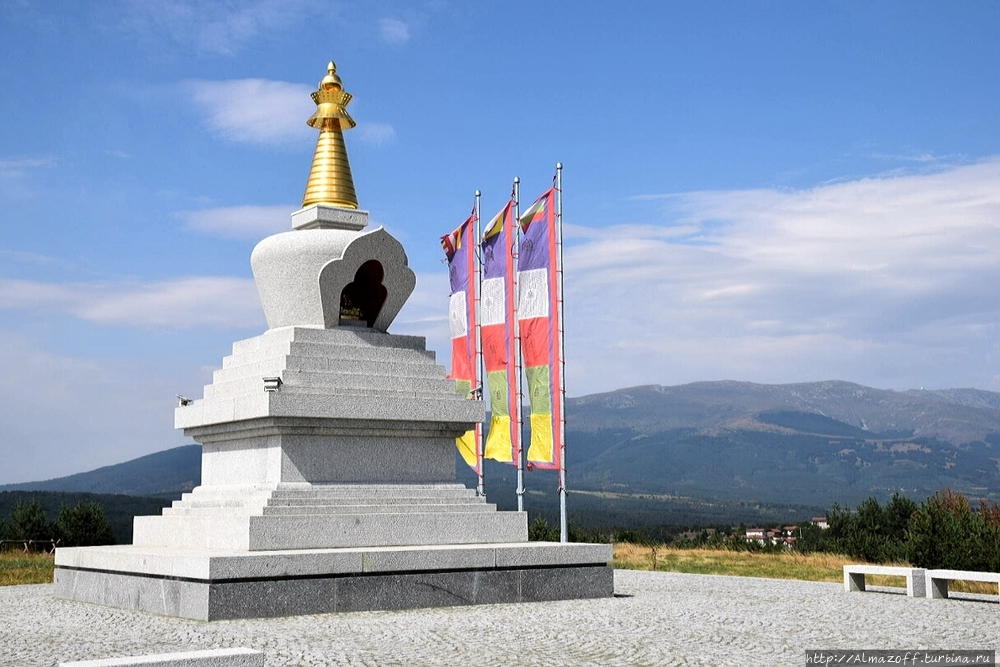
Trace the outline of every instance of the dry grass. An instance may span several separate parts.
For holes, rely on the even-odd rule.
[[[12,585],[49,583],[53,582],[54,555],[46,553],[23,553],[15,551],[0,552],[0,585]]]
[[[803,554],[792,551],[785,553],[763,553],[705,549],[679,549],[661,546],[654,549],[649,546],[617,542],[614,546],[614,568],[652,570],[655,558],[655,570],[697,574],[714,574],[814,581],[836,583],[843,582],[843,565],[859,562],[845,555],[819,553]],[[978,582],[957,582],[951,582],[950,589],[957,592],[997,594],[997,585]],[[905,579],[901,577],[874,576],[867,579],[870,586],[882,586],[905,587]]]
[[[845,556],[826,554],[774,553],[760,553],[707,549],[677,549],[666,547],[657,547],[654,554],[653,547],[630,544],[616,544],[614,566],[619,568],[652,570],[655,557],[655,570],[702,574],[724,574],[729,575],[793,579],[828,582],[839,582],[843,580],[842,566],[853,561]]]

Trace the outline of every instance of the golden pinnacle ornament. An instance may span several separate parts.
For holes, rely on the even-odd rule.
[[[330,61],[327,74],[320,82],[318,90],[310,95],[318,107],[306,123],[320,131],[302,204],[303,208],[316,204],[323,204],[345,208],[358,209],[358,204],[342,131],[355,127],[356,123],[347,112],[346,108],[353,96],[343,90],[341,78],[337,76],[335,63]]]

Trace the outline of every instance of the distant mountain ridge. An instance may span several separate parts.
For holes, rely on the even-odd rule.
[[[1000,393],[968,388],[966,389],[922,390],[910,390],[905,393],[935,400],[939,400],[967,406],[1000,410]]]
[[[728,420],[739,420],[758,412],[783,409],[819,414],[873,432],[905,432],[914,437],[936,437],[958,444],[984,440],[990,433],[1000,433],[1000,393],[974,389],[914,390],[904,392],[876,389],[844,381],[830,381],[777,385],[727,381],[718,381],[672,386],[648,385],[567,400],[567,420],[572,413],[572,428],[588,430],[624,425],[640,429],[699,428],[724,425]]]
[[[829,507],[833,503],[854,504],[871,495],[884,499],[896,491],[920,500],[947,486],[974,497],[1000,499],[1000,393],[973,389],[889,391],[841,381],[772,385],[725,381],[671,386],[648,385],[566,400],[568,485],[571,490],[638,498],[676,497],[733,502]],[[85,473],[42,482],[0,486],[0,490],[48,490],[174,497],[200,483],[200,446],[189,445]],[[509,466],[487,462],[487,494],[507,499],[513,479]],[[554,473],[537,471],[527,474],[528,486],[534,493],[555,488]],[[471,483],[467,466],[458,465],[460,480]]]
[[[44,491],[77,492],[168,498],[179,498],[182,493],[191,490],[201,482],[201,445],[187,445],[151,454],[132,460],[64,477],[35,482],[1,485],[0,491]]]
[[[672,386],[642,386],[567,400],[567,457],[573,467],[572,482],[575,487],[612,491],[626,488],[635,493],[670,493],[721,499],[808,504],[855,503],[871,495],[885,498],[896,492],[922,499],[947,485],[975,497],[1000,497],[1000,393],[971,389],[895,392],[839,381],[776,385],[724,381]]]

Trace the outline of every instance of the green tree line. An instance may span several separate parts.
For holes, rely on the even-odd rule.
[[[873,496],[853,508],[836,505],[826,514],[829,528],[823,529],[810,523],[797,523],[793,546],[782,542],[760,544],[745,538],[745,525],[718,526],[711,530],[691,530],[665,538],[643,530],[624,529],[615,531],[577,530],[570,524],[569,541],[620,542],[659,545],[668,542],[676,546],[762,552],[785,552],[790,548],[803,552],[826,552],[846,555],[858,560],[873,563],[907,563],[924,568],[1000,572],[1000,504],[980,500],[977,508],[961,493],[946,489],[919,503],[896,493],[884,506]],[[529,528],[529,539],[555,541],[559,539],[558,527],[551,527],[543,516],[537,516]]]
[[[62,505],[55,520],[50,520],[42,505],[33,497],[29,502],[17,502],[6,519],[0,519],[0,539],[25,543],[34,542],[35,549],[50,547],[53,541],[59,546],[90,546],[114,544],[115,540],[111,527],[106,519],[101,505],[95,502],[81,501],[74,506]]]
[[[843,553],[857,559],[875,563],[908,562],[917,567],[1000,572],[1000,505],[981,500],[977,509],[960,493],[947,489],[932,496],[919,505],[912,500],[896,494],[883,506],[874,497],[862,502],[853,510],[836,506],[827,514],[829,529],[822,531],[811,531],[798,546],[804,550],[817,550]]]

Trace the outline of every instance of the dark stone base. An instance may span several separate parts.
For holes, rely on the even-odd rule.
[[[605,565],[574,566],[363,574],[293,578],[209,581],[161,577],[60,567],[55,572],[56,596],[85,602],[199,620],[217,620],[379,610],[395,610],[450,606],[612,597],[614,590],[613,569]]]

